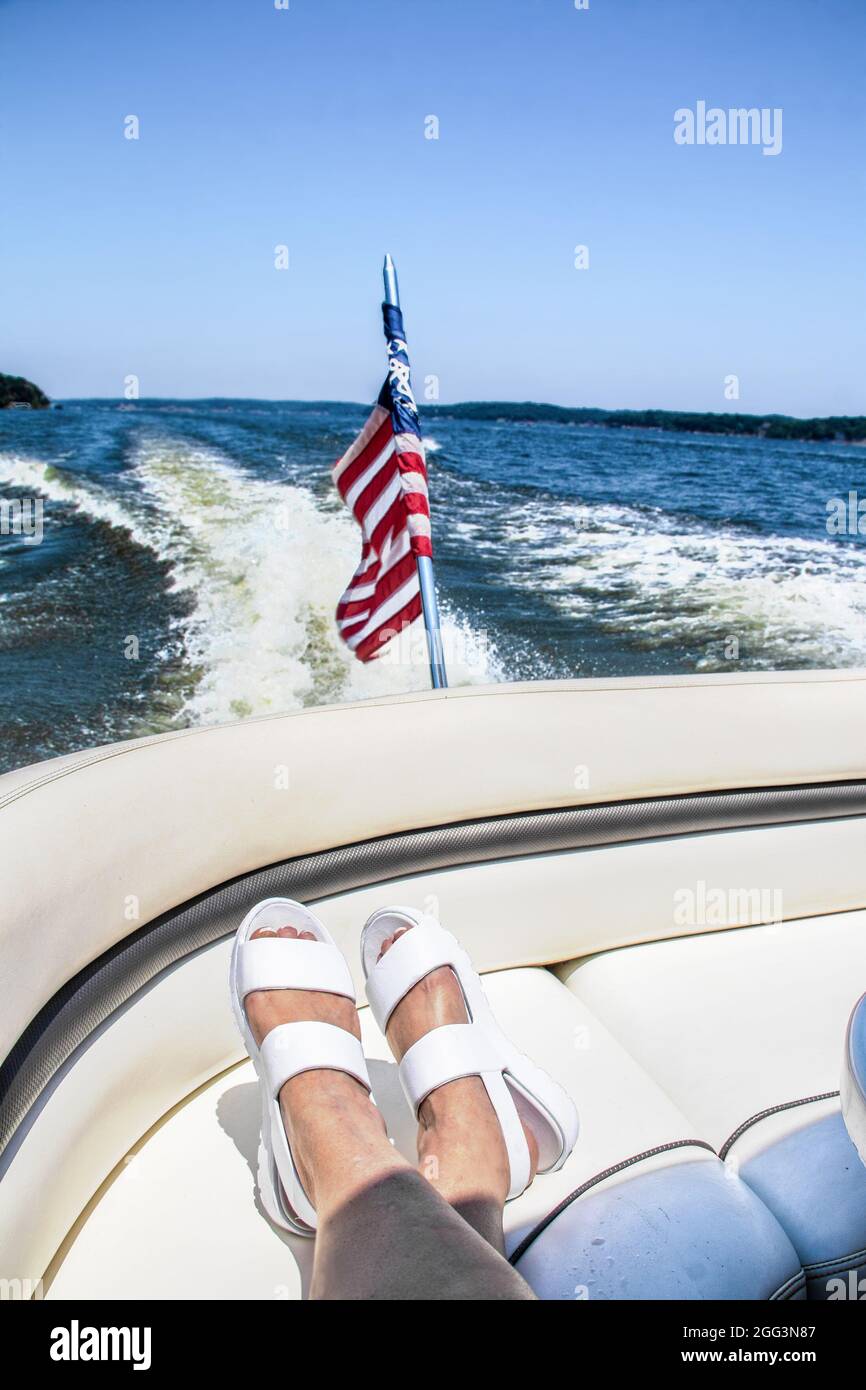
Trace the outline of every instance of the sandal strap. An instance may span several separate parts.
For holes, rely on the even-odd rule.
[[[296,989],[331,993],[355,1000],[355,993],[350,970],[343,955],[337,947],[320,941],[309,941],[292,938],[260,937],[245,941],[239,953],[239,973],[238,988],[241,1001],[250,993],[257,990]]]
[[[477,1075],[483,1082],[498,1119],[509,1161],[509,1198],[519,1195],[529,1183],[531,1175],[529,1151],[516,1103],[503,1073],[503,1058],[484,1028],[474,1023],[438,1026],[425,1034],[408,1050],[400,1064],[399,1073],[404,1092],[416,1115],[423,1100],[439,1087],[459,1078]]]
[[[468,965],[468,959],[454,936],[436,923],[428,920],[421,926],[410,929],[398,938],[369,974],[366,984],[367,999],[380,1030],[384,1033],[392,1013],[399,1003],[419,981],[434,970],[444,966],[451,966],[458,973],[459,968]]]
[[[354,1035],[335,1025],[316,1021],[305,1021],[279,1025],[269,1032],[260,1049],[261,1063],[265,1080],[271,1095],[277,1097],[282,1086],[293,1077],[303,1072],[313,1070],[332,1070],[346,1073],[358,1080],[370,1093],[371,1085],[362,1046]]]
[[[424,1034],[406,1053],[399,1066],[400,1078],[407,1098],[415,1113],[423,1101],[432,1091],[458,1078],[493,1073],[499,1075],[502,1070],[502,1062],[498,1051],[484,1031],[473,1023],[442,1025]]]

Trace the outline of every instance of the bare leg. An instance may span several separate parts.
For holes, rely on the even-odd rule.
[[[361,1086],[346,1074],[315,1070],[290,1079],[279,1094],[289,1140],[301,1180],[317,1212],[318,1223],[311,1298],[335,1300],[532,1300],[535,1296],[522,1278],[391,1145],[381,1116]],[[330,1022],[360,1036],[357,1013],[351,1001],[328,994],[281,990],[256,992],[247,997],[245,1008],[257,1044],[278,1024],[311,1019]],[[258,931],[253,936],[299,936],[293,927]]]
[[[418,1143],[419,1171],[445,1199],[499,1253],[504,1255],[503,1210],[509,1186],[509,1162],[499,1122],[482,1081],[477,1076],[455,1080],[433,1092],[420,1106]],[[451,969],[444,966],[421,980],[398,1005],[388,1023],[387,1039],[399,1061],[412,1044],[432,1028],[468,1021],[463,995]],[[534,1135],[524,1127],[530,1154],[532,1176],[537,1168],[537,1146]],[[408,929],[404,927],[383,943],[382,954]]]

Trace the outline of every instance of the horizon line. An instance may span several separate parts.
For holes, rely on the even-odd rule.
[[[664,415],[703,416],[719,418],[745,418],[757,420],[781,420],[808,423],[843,419],[848,420],[866,421],[866,413],[799,416],[777,411],[717,410],[678,407],[566,405],[541,400],[492,398],[463,400],[450,402],[426,402],[419,409],[419,416],[428,410],[438,411],[478,406],[531,407],[562,411],[592,411],[603,415],[618,414],[645,414],[650,412]],[[372,402],[337,398],[313,397],[278,397],[241,395],[143,396],[133,401],[117,395],[80,395],[49,398],[51,404],[97,401],[115,402],[133,407],[146,402],[161,403],[183,402],[188,403],[216,401],[243,401],[291,405],[338,405],[370,409]]]

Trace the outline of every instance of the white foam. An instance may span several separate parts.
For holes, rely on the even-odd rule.
[[[138,543],[148,547],[152,544],[147,533],[130,510],[98,484],[85,484],[68,472],[38,460],[9,454],[0,454],[0,482],[20,491],[23,497],[38,494],[43,497],[64,503],[92,519],[102,521],[114,527],[128,531]]]
[[[0,456],[0,477],[16,486],[71,505],[88,516],[125,530],[169,565],[172,586],[189,594],[193,607],[182,632],[189,664],[199,673],[195,688],[179,718],[181,722],[213,723],[332,701],[342,701],[429,688],[429,675],[420,623],[400,636],[383,658],[362,666],[336,637],[334,606],[360,559],[359,532],[336,498],[320,504],[306,488],[251,477],[213,451],[162,443],[142,447],[132,473],[140,494],[119,501],[98,484],[84,483],[39,461]],[[494,650],[464,620],[443,608],[443,637],[452,685],[501,679]]]
[[[866,551],[831,540],[759,535],[728,527],[714,529],[702,523],[687,524],[664,513],[611,505],[585,506],[564,503],[553,512],[533,500],[508,521],[503,539],[515,558],[511,582],[547,594],[553,604],[574,617],[591,615],[595,624],[649,648],[684,646],[700,651],[695,669],[731,669],[722,647],[729,636],[740,638],[739,657],[753,667],[854,665],[866,662]]]
[[[377,661],[362,666],[335,635],[334,607],[359,559],[359,532],[335,497],[320,502],[305,488],[250,476],[215,451],[155,442],[141,449],[125,495],[51,467],[37,460],[0,454],[0,479],[28,495],[39,493],[125,531],[169,564],[172,585],[188,593],[193,609],[182,630],[189,664],[200,674],[180,720],[209,723],[319,703],[427,689],[429,685],[423,629],[416,623]],[[496,557],[498,580],[532,592],[584,625],[588,619],[625,645],[695,651],[695,670],[732,669],[723,649],[729,635],[740,641],[739,659],[748,667],[866,665],[866,548],[835,541],[758,534],[679,519],[660,511],[533,499],[504,511],[494,497],[486,507],[481,493],[450,531],[477,554]],[[508,678],[494,644],[444,605],[443,637],[451,684],[478,683]]]
[[[333,700],[347,700],[430,687],[426,661],[416,627],[404,634],[388,657],[362,666],[337,638],[333,609],[361,556],[357,527],[336,501],[321,505],[306,488],[249,477],[210,451],[160,445],[143,451],[135,469],[146,494],[155,502],[177,584],[194,590],[196,607],[186,640],[192,662],[202,667],[202,676],[191,704],[194,718],[207,722]],[[452,655],[450,677],[454,685],[495,679],[491,659],[467,633],[465,624],[446,615],[443,625],[446,648]]]

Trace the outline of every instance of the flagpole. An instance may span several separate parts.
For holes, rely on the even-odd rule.
[[[423,616],[429,656],[432,689],[448,688],[441,635],[439,614],[432,559],[427,556],[415,555],[419,582]],[[385,303],[400,308],[398,281],[394,263],[390,255],[386,253],[383,270]]]

